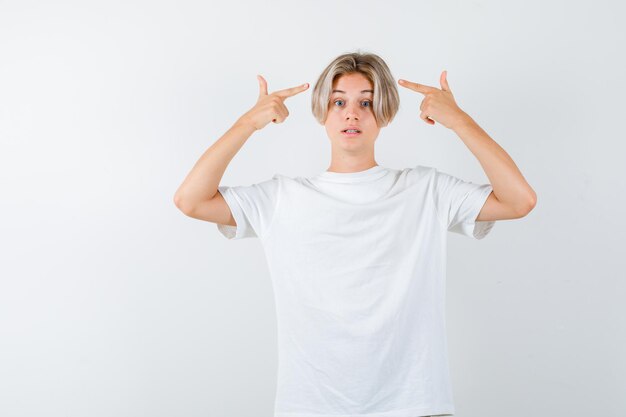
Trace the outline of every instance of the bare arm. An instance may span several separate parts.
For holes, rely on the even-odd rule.
[[[227,132],[208,148],[196,163],[176,192],[174,198],[174,202],[179,209],[186,213],[190,213],[193,208],[204,202],[209,200],[216,196],[220,182],[227,167],[233,158],[249,138],[257,130],[252,125],[239,118]]]
[[[493,190],[477,219],[478,221],[518,218],[525,216],[535,207],[537,199],[536,193],[527,182],[514,162],[504,149],[499,146],[472,118],[457,105],[447,81],[447,71],[443,71],[440,78],[442,89],[412,82],[400,80],[401,85],[425,95],[420,108],[422,112],[420,116],[426,123],[434,124],[435,120],[456,133],[479,161],[490,181]]]
[[[250,136],[257,130],[261,129],[271,122],[282,123],[289,116],[289,111],[283,103],[285,99],[308,89],[308,83],[300,86],[277,91],[268,95],[266,80],[259,75],[259,97],[255,106],[238,119],[228,131],[212,145],[208,148],[194,166],[174,195],[174,203],[184,213],[191,217],[218,223],[235,225],[230,208],[218,191],[219,184],[228,165]]]

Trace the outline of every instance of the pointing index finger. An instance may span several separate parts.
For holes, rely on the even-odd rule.
[[[401,79],[400,78],[399,83],[399,84],[414,91],[424,94],[430,93],[438,90],[437,88],[429,86],[408,81]]]
[[[281,90],[274,92],[274,94],[284,99],[295,95],[307,89],[308,89],[309,85],[310,84],[306,83],[299,86],[294,87]]]

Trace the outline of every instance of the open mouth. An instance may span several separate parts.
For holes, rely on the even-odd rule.
[[[343,130],[342,133],[347,136],[356,136],[362,133],[360,130],[356,129],[345,129],[347,130]]]

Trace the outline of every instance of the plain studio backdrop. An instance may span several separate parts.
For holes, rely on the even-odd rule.
[[[444,69],[456,101],[511,156],[539,197],[536,207],[525,219],[498,221],[489,236],[480,241],[449,233],[446,309],[451,371],[457,417],[588,416],[620,417],[626,415],[625,257],[624,78],[624,8],[620,2],[472,1],[389,2],[366,1],[264,2],[142,1],[0,1],[0,181],[2,197],[0,224],[0,416],[37,416],[178,416],[267,417],[272,416],[277,362],[276,328],[273,291],[260,240],[228,241],[213,224],[187,217],[174,206],[173,195],[202,153],[256,102],[259,90],[256,74],[265,76],[270,92],[309,82],[311,88],[285,102],[291,114],[283,124],[271,124],[253,135],[231,162],[220,184],[247,185],[269,179],[273,173],[308,177],[329,168],[330,143],[323,126],[314,121],[310,107],[311,91],[322,69],[339,54],[357,51],[380,54],[395,76],[440,88],[439,76]],[[439,124],[428,125],[418,117],[422,95],[400,86],[400,112],[377,139],[376,160],[381,165],[398,169],[425,164],[478,184],[489,182],[478,161],[455,133]]]

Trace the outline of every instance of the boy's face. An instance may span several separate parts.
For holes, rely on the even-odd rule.
[[[328,112],[325,127],[328,135],[333,145],[349,151],[355,151],[372,148],[380,130],[375,119],[372,108],[373,100],[373,86],[363,74],[357,73],[342,75],[334,82],[328,105]],[[361,132],[355,135],[349,135],[343,132],[348,126],[356,126]]]

